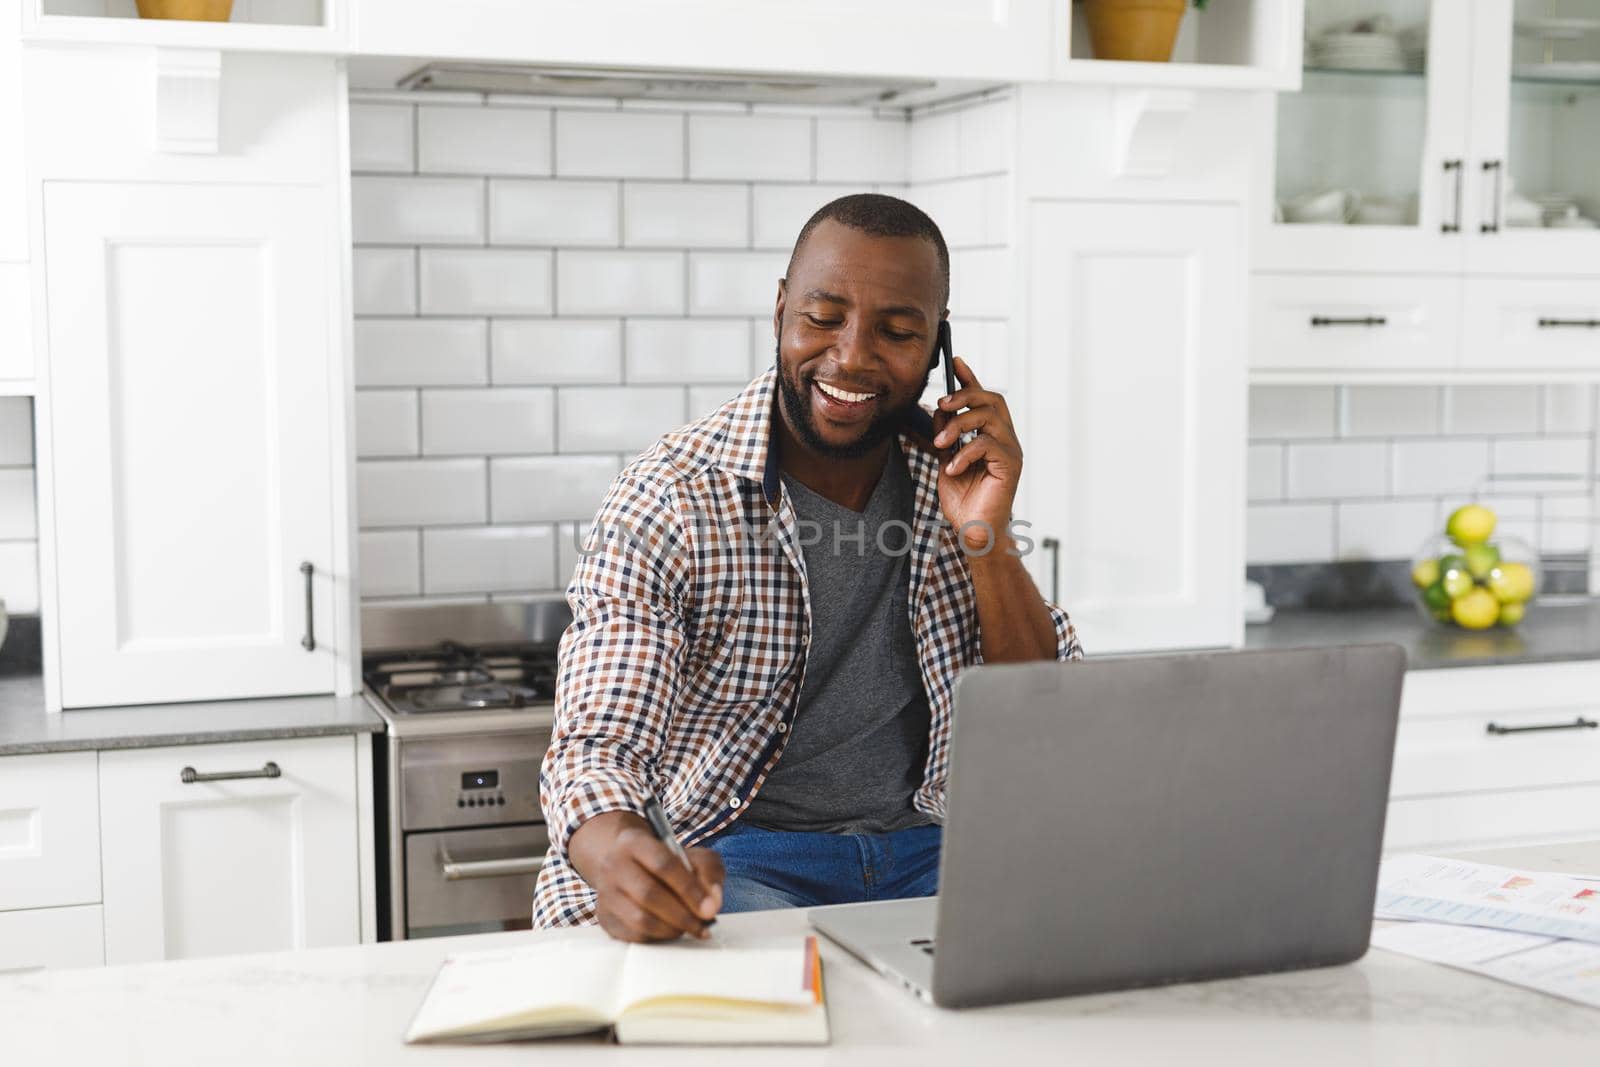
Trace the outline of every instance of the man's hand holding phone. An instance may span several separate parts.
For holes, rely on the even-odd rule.
[[[709,923],[721,908],[724,871],[719,855],[706,848],[688,848],[689,867],[658,839],[645,819],[629,811],[600,813],[584,822],[572,835],[567,848],[572,865],[597,893],[597,915],[600,926],[616,939],[638,942],[671,940],[686,934],[699,938],[709,937]]]
[[[946,355],[946,376],[959,386],[940,399],[934,416],[935,446],[947,452],[940,467],[939,488],[941,508],[947,520],[959,531],[967,548],[975,552],[1004,546],[1022,468],[1022,450],[1004,396],[984,388],[963,358]],[[945,324],[941,343],[949,336]],[[964,441],[962,435],[971,432],[975,435]]]

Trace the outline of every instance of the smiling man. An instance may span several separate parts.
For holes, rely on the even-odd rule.
[[[597,921],[615,937],[636,941],[702,935],[717,912],[928,895],[935,892],[955,678],[970,664],[1082,657],[1067,614],[1043,600],[1020,561],[1026,544],[1010,526],[1023,456],[1005,401],[957,359],[958,390],[930,416],[917,403],[938,360],[937,329],[948,313],[949,255],[937,225],[915,206],[889,196],[860,193],[825,204],[803,227],[776,297],[776,363],[718,411],[667,435],[627,467],[611,486],[568,593],[575,621],[562,637],[554,737],[543,767],[541,797],[553,843],[534,896],[537,927]],[[659,798],[689,853],[687,866],[653,835],[642,813],[651,795]]]

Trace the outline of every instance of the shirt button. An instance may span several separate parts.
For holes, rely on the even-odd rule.
[[[809,634],[802,634],[800,641],[802,647],[808,647],[810,641]]]
[[[735,797],[730,800],[730,807],[736,809],[740,806],[741,802],[739,798]]]
[[[787,723],[783,722],[779,722],[776,727],[778,733],[782,734],[787,732]]]

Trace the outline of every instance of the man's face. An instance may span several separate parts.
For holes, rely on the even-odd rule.
[[[932,369],[936,332],[942,313],[942,277],[934,244],[923,239],[876,237],[827,219],[815,228],[804,243],[779,294],[775,315],[777,370],[783,418],[796,437],[813,452],[836,459],[865,455],[894,432],[901,418],[916,405]],[[855,395],[858,399],[829,395],[822,386]]]

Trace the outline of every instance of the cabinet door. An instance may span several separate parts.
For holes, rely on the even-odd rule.
[[[1466,367],[1524,371],[1537,370],[1600,371],[1600,278],[1472,277],[1465,280],[1465,302],[1463,362]]]
[[[100,865],[96,757],[93,751],[14,755],[0,759],[0,914],[14,909],[35,909],[94,903],[100,899]]]
[[[99,761],[107,964],[354,944],[359,941],[359,910],[355,742],[347,736],[103,752]],[[207,781],[205,775],[261,771],[276,765],[279,775]],[[192,768],[199,780],[186,782],[185,768]]]
[[[1243,639],[1239,600],[1243,569],[1245,418],[1244,276],[1241,215],[1233,206],[1035,201],[1029,213],[1031,240],[1027,451],[1031,536],[1059,538],[1059,602],[1071,612],[1090,652],[1229,645]]]
[[[1485,274],[1600,275],[1600,124],[1600,24],[1593,19],[1593,4],[1564,4],[1554,0],[1475,0],[1469,177],[1476,185],[1469,199],[1471,214],[1467,237],[1467,269]]]
[[[851,0],[813,0],[805,5],[776,0],[476,0],[441,5],[433,0],[356,0],[355,11],[356,48],[360,53],[605,66],[907,76],[925,78],[987,77],[1008,80],[1048,77],[1053,43],[1050,0],[876,0],[868,5]]]
[[[1250,366],[1257,371],[1285,370],[1334,373],[1353,370],[1389,370],[1454,369],[1459,357],[1462,307],[1462,284],[1459,276],[1335,274],[1256,274],[1251,276]]]
[[[102,909],[98,904],[70,907],[55,907],[0,913],[0,977],[45,969],[98,966],[104,963]]]
[[[55,184],[45,187],[45,221],[61,690],[65,707],[332,692],[335,656],[314,634],[330,635],[333,615],[330,385],[336,340],[331,197],[319,190],[290,187]]]
[[[1463,255],[1462,227],[1467,195],[1466,157],[1472,6],[1451,0],[1306,0],[1306,63],[1300,93],[1280,95],[1276,103],[1275,215],[1273,203],[1260,204],[1254,264],[1258,269],[1329,271],[1459,271]],[[1382,32],[1351,34],[1352,22],[1387,20]]]

